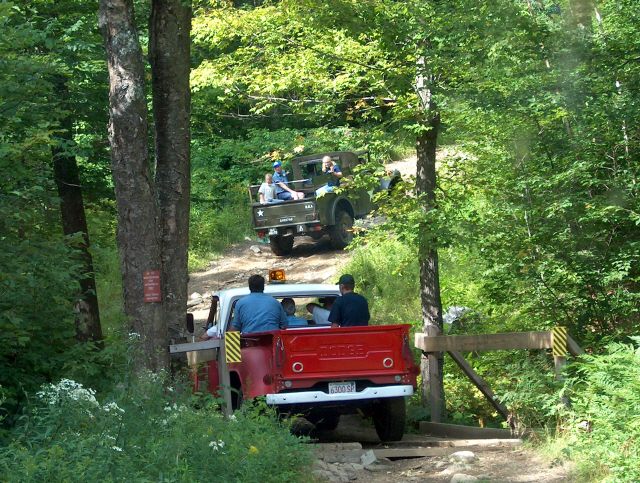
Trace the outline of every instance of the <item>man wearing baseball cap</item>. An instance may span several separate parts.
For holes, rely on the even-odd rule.
[[[370,319],[370,315],[367,300],[361,295],[354,292],[355,281],[352,275],[348,274],[343,274],[340,278],[338,283],[340,292],[342,296],[336,299],[331,309],[328,320],[334,327],[361,326],[367,326]]]
[[[288,183],[287,174],[283,171],[282,164],[279,160],[273,163],[274,172],[273,177],[273,181],[276,185],[276,197],[281,200],[301,199],[304,198],[304,194],[300,192],[297,192],[288,187]]]

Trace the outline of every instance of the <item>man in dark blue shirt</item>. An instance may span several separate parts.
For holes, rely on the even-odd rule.
[[[272,176],[273,183],[276,185],[276,197],[281,200],[301,199],[304,198],[304,193],[295,191],[288,186],[289,184],[288,178],[286,172],[283,171],[282,164],[279,160],[273,163],[274,172]]]
[[[342,296],[336,299],[331,309],[328,320],[334,327],[361,326],[367,326],[370,319],[370,315],[367,300],[361,295],[354,292],[355,285],[355,281],[352,275],[345,274],[340,277],[338,284],[340,292]]]

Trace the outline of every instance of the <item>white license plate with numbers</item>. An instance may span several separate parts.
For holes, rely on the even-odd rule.
[[[269,228],[268,235],[277,235],[278,233],[277,229],[275,228],[271,228],[270,230]]]
[[[356,386],[355,381],[349,381],[347,382],[342,382],[330,383],[328,384],[329,394],[339,394],[356,392]]]

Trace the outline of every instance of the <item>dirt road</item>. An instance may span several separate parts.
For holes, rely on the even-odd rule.
[[[254,240],[247,240],[231,248],[216,260],[212,261],[208,270],[191,274],[189,284],[189,294],[197,293],[204,297],[202,303],[190,309],[197,321],[206,320],[208,312],[208,294],[222,289],[245,286],[250,275],[257,273],[266,276],[270,269],[281,268],[285,270],[287,281],[293,283],[334,283],[338,277],[336,275],[349,258],[349,252],[332,249],[328,236],[317,242],[309,238],[297,238],[291,255],[279,257],[272,254],[268,245]]]

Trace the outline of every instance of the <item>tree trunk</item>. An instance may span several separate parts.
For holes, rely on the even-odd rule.
[[[118,214],[118,227],[117,234],[123,282],[124,310],[133,330],[140,335],[142,349],[136,362],[137,368],[159,369],[166,368],[168,364],[167,346],[168,338],[162,302],[144,302],[143,275],[145,271],[161,270],[160,231],[158,227],[158,213],[148,154],[148,133],[143,58],[134,21],[132,0],[100,0],[99,23],[103,33],[107,55],[110,89],[109,94],[110,110],[109,136],[111,148],[111,160]]]
[[[76,304],[76,339],[81,342],[94,342],[100,344],[103,338],[100,321],[99,310],[92,256],[89,251],[90,244],[77,163],[75,156],[69,154],[68,149],[73,143],[72,131],[73,125],[71,114],[66,114],[61,123],[62,133],[53,149],[54,176],[60,200],[60,209],[64,236],[81,233],[82,240],[78,247],[78,252],[83,266],[80,281],[81,297]],[[69,92],[64,78],[55,79],[56,91],[62,103],[68,104],[69,98]]]
[[[155,178],[160,218],[162,246],[161,250],[164,309],[165,321],[172,339],[184,333],[184,317],[186,312],[188,271],[187,267],[189,224],[190,170],[190,89],[189,85],[190,67],[190,43],[191,11],[190,2],[185,0],[153,0],[150,24],[150,39],[149,52],[152,71],[153,93],[153,109],[155,125],[155,159],[156,163]]]
[[[421,122],[424,128],[417,138],[416,144],[417,164],[417,176],[416,183],[417,193],[424,201],[423,210],[427,212],[436,206],[436,151],[440,120],[439,114],[433,100],[431,86],[432,80],[424,57],[418,57],[416,65],[416,93],[419,101]],[[420,233],[419,253],[422,315],[425,333],[434,336],[442,333],[442,308],[439,281],[438,255],[436,245],[436,240],[425,227]],[[444,411],[443,365],[443,353],[433,353],[424,358],[421,365],[423,384],[423,402],[429,403],[432,422],[441,422]],[[430,44],[426,41],[422,47],[428,49]]]

